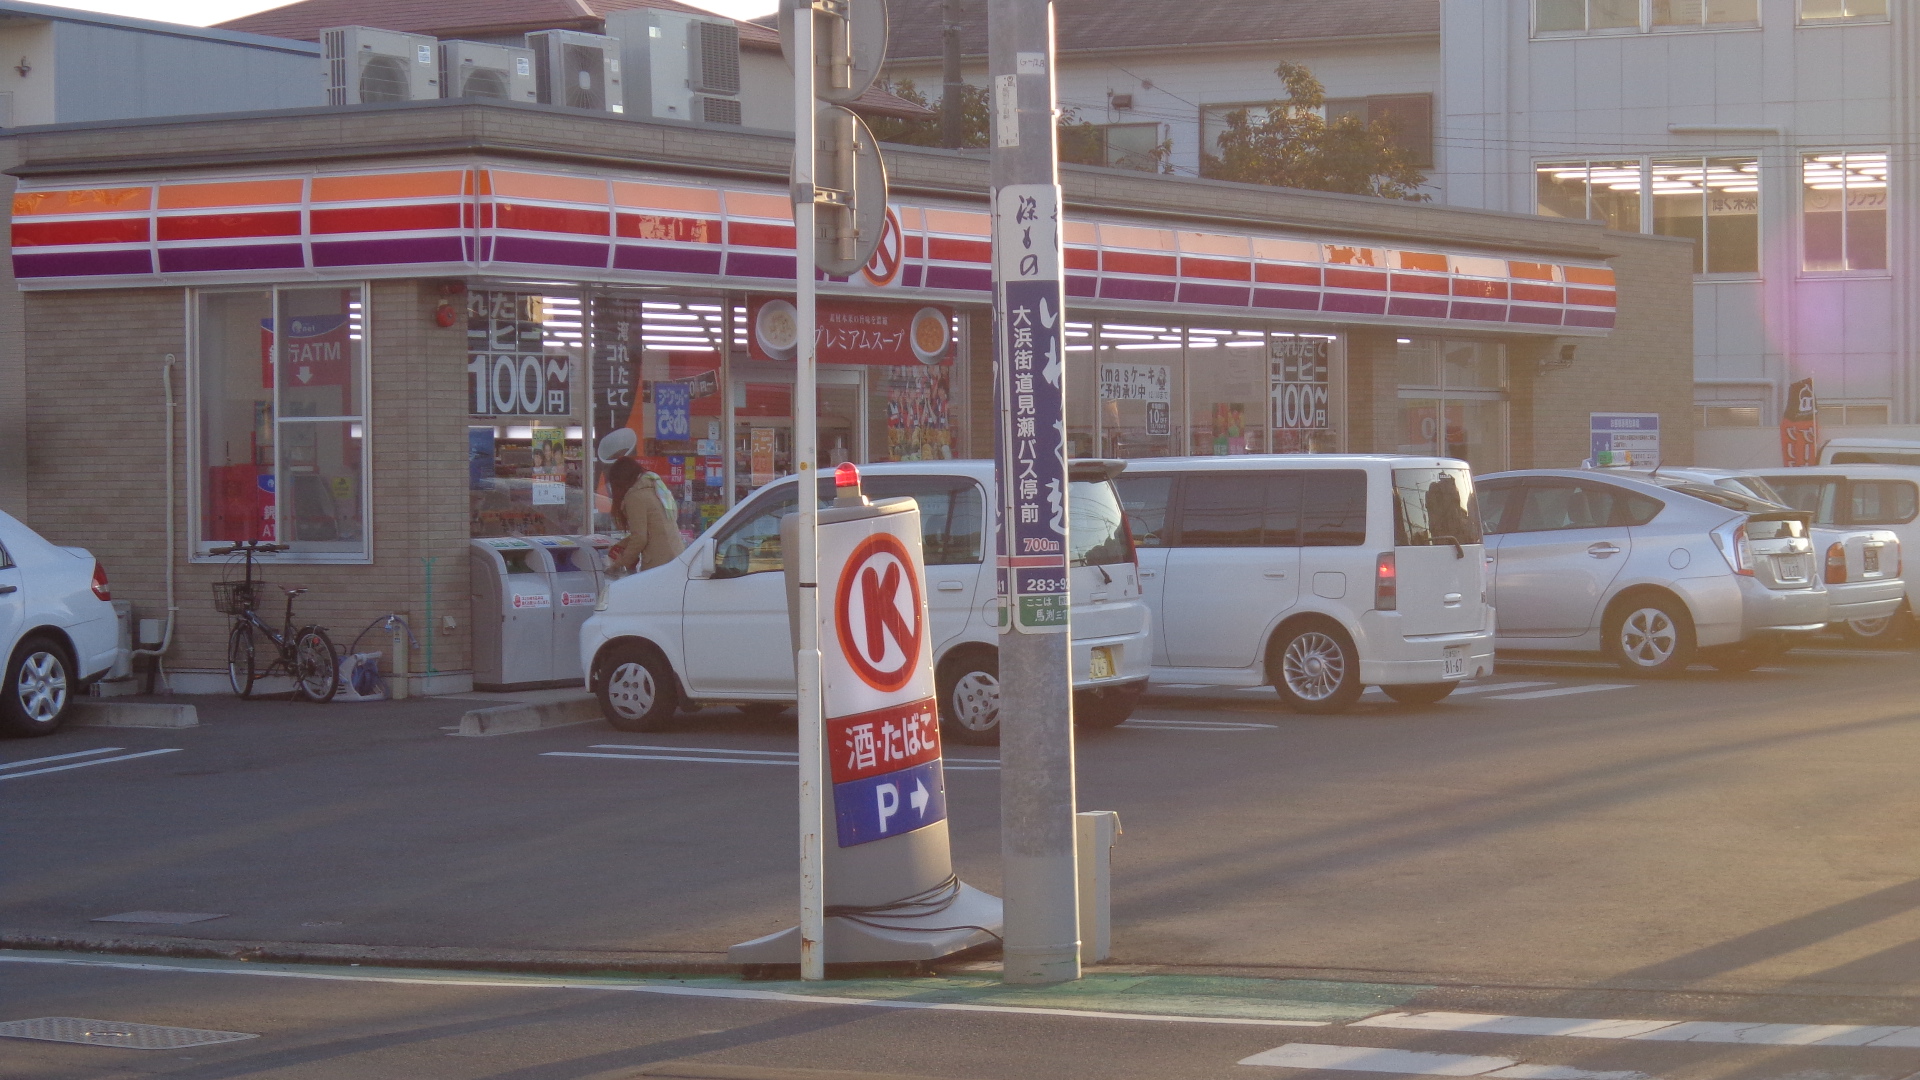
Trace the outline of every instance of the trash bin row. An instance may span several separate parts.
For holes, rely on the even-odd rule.
[[[606,581],[607,551],[615,541],[611,536],[484,537],[470,540],[474,678],[476,687],[493,689],[579,681],[583,678],[579,647],[579,628],[592,613]]]

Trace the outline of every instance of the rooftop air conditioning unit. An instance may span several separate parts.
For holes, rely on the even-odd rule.
[[[334,105],[424,100],[441,97],[437,44],[434,37],[360,26],[325,29],[321,34],[328,80],[328,103]]]
[[[534,55],[538,102],[582,109],[620,113],[625,110],[621,74],[621,43],[617,38],[562,30],[549,30],[527,34],[526,41]]]
[[[440,43],[441,83],[442,96],[450,98],[473,98],[532,103],[538,101],[533,50],[473,41],[449,40]]]
[[[607,15],[607,30],[621,39],[626,62],[628,114],[638,118],[679,120],[705,125],[741,126],[741,70],[738,26],[730,19],[654,9],[637,8]]]

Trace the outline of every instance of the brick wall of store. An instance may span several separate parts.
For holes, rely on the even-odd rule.
[[[28,418],[28,509],[35,526],[55,543],[85,546],[106,564],[116,598],[133,601],[137,617],[165,617],[165,426],[162,366],[166,353],[177,355],[176,392],[181,403],[175,441],[177,603],[180,609],[169,669],[222,668],[227,620],[211,608],[211,585],[227,573],[222,564],[186,562],[192,520],[185,450],[192,431],[186,408],[186,293],[180,288],[29,294],[26,299],[26,347],[35,359],[27,389],[35,405]],[[301,619],[325,624],[343,649],[369,621],[393,611],[406,617],[426,643],[426,558],[433,558],[433,619],[452,616],[457,627],[433,626],[434,667],[442,673],[470,668],[465,327],[439,328],[433,317],[441,296],[436,282],[375,282],[370,289],[371,393],[368,439],[372,509],[373,562],[361,565],[289,564],[272,568],[268,580],[312,589],[296,606]],[[421,671],[426,657],[416,651],[409,667]]]

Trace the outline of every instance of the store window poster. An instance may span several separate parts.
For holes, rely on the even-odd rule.
[[[565,430],[558,427],[534,427],[532,431],[531,443],[532,459],[532,505],[564,505],[566,501],[566,485]]]
[[[948,368],[914,365],[887,368],[887,456],[890,461],[948,460],[954,456],[950,426],[950,381]]]

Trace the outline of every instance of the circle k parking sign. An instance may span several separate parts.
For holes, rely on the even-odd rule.
[[[914,679],[921,661],[926,628],[920,581],[911,554],[897,537],[889,533],[875,533],[856,545],[842,568],[835,593],[834,623],[843,655],[856,675],[874,690],[888,694],[901,689]]]

